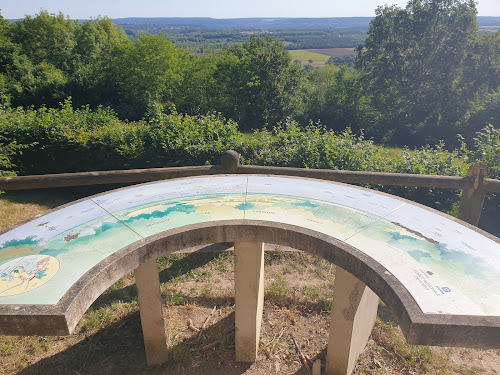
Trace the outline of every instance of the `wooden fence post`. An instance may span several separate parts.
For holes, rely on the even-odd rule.
[[[221,163],[225,173],[228,174],[237,173],[238,168],[240,164],[240,156],[236,151],[232,150],[228,150],[223,153],[223,154],[221,158]]]
[[[483,206],[486,192],[484,188],[484,181],[486,174],[486,165],[479,163],[477,163],[470,166],[467,173],[467,177],[474,177],[474,184],[470,188],[462,190],[462,195],[458,214],[458,218],[471,224],[477,227]]]

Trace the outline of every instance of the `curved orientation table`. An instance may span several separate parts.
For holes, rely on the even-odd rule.
[[[472,226],[436,211],[409,201],[371,190],[338,183],[299,178],[256,175],[221,175],[170,180],[128,187],[81,200],[61,207],[0,233],[0,334],[17,335],[43,334],[52,335],[70,334],[90,304],[109,286],[128,272],[135,269],[141,307],[149,302],[140,298],[159,291],[138,284],[158,283],[149,279],[154,262],[159,256],[191,246],[219,242],[235,242],[236,268],[243,276],[236,275],[237,350],[248,337],[238,326],[238,307],[246,294],[254,295],[254,309],[262,310],[263,277],[262,242],[286,245],[318,255],[338,265],[333,312],[332,331],[347,326],[339,320],[351,322],[348,331],[355,331],[357,325],[367,324],[364,335],[371,330],[379,296],[398,320],[408,343],[420,344],[500,348],[500,240]],[[257,270],[256,288],[245,291],[248,279],[243,274],[253,269]],[[251,341],[257,338],[261,323],[259,317],[252,327]],[[350,364],[357,353],[349,342],[345,345]],[[242,355],[238,358],[251,361],[255,354]],[[250,353],[255,352],[258,341],[251,345]],[[330,373],[350,373],[347,368]]]

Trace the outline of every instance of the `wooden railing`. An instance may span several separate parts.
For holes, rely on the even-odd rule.
[[[220,165],[120,170],[55,174],[9,177],[0,178],[0,190],[4,191],[106,184],[115,184],[134,183],[195,176],[223,174],[271,174],[313,178],[346,183],[361,184],[372,184],[437,188],[462,190],[462,196],[459,209],[458,218],[476,226],[478,224],[486,193],[500,193],[500,180],[486,178],[486,167],[479,163],[471,165],[465,177],[371,172],[297,168],[241,165],[239,154],[235,151],[231,150],[224,152]]]

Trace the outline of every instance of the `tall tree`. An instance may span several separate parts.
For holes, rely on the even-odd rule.
[[[232,45],[226,48],[218,62],[214,76],[220,86],[221,104],[220,110],[226,115],[236,120],[244,128],[248,129],[265,127],[266,125],[273,126],[287,117],[293,115],[297,97],[296,92],[303,74],[303,69],[292,62],[289,53],[283,48],[283,44],[270,38],[264,38],[252,37],[248,42]]]
[[[75,30],[78,26],[78,22],[65,18],[63,14],[51,15],[46,11],[42,11],[34,17],[28,16],[15,22],[10,26],[9,31],[11,41],[21,46],[21,53],[27,56],[34,65],[44,62],[54,65],[58,69],[67,71],[73,68],[74,59],[73,48],[75,45],[74,34]]]
[[[174,95],[183,78],[182,72],[183,66],[182,62],[189,55],[186,51],[177,49],[164,35],[156,35],[146,34],[138,37],[134,42],[126,43],[118,50],[113,58],[113,66],[118,94],[117,109],[121,115],[131,119],[140,119],[149,107],[155,104],[167,106],[175,103]]]
[[[394,6],[377,7],[376,16],[371,22],[365,48],[359,48],[355,67],[362,73],[365,90],[371,93],[376,108],[382,113],[386,114],[382,124],[372,130],[372,134],[381,138],[390,136],[394,140],[407,142],[413,140],[417,143],[449,138],[450,130],[456,134],[454,127],[462,116],[467,112],[469,98],[465,94],[464,87],[470,84],[469,77],[464,76],[467,54],[472,46],[477,32],[475,4],[473,0],[410,0],[404,10]]]
[[[75,67],[71,73],[70,88],[70,95],[72,96],[73,104],[77,106],[88,104],[92,106],[103,105],[110,105],[116,102],[116,83],[113,75],[114,57],[124,46],[130,43],[130,41],[122,29],[117,28],[109,18],[97,18],[99,19],[85,21],[76,29],[74,35],[75,45],[73,51],[75,58]]]

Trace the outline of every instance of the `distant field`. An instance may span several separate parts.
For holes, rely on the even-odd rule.
[[[337,57],[347,55],[356,55],[354,48],[329,48],[325,49],[307,49],[303,51],[308,51],[314,53],[325,55],[332,57]]]
[[[327,49],[316,49],[294,50],[289,51],[292,57],[292,61],[300,60],[302,65],[306,65],[308,64],[314,67],[319,67],[325,65],[330,57],[336,57],[346,55],[352,55],[356,54],[353,48],[329,48]],[[312,63],[308,62],[312,59]]]
[[[305,50],[291,50],[289,51],[293,61],[298,60],[300,61],[302,65],[310,65],[314,67],[319,67],[325,65],[328,60],[330,56],[322,54],[312,52]]]
[[[479,31],[484,31],[495,32],[499,30],[500,30],[500,26],[481,26],[477,29],[479,29]]]

